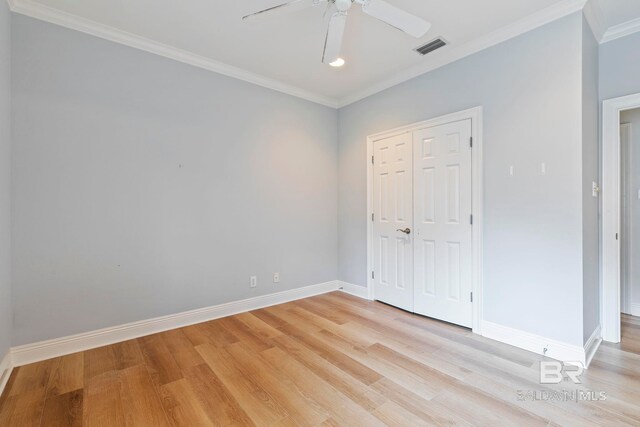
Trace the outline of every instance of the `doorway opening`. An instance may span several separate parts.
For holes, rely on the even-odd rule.
[[[623,346],[637,347],[640,336],[636,331],[640,325],[640,108],[621,111],[620,116],[620,194],[621,222],[620,242],[621,250],[620,264],[621,330],[621,342]]]
[[[601,275],[601,323],[603,340],[614,343],[620,343],[623,336],[623,328],[626,334],[633,322],[633,315],[640,315],[640,280],[639,257],[640,239],[640,149],[640,94],[636,94],[608,100],[603,102],[602,173]]]

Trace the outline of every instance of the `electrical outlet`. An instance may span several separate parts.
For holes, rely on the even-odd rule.
[[[250,279],[250,287],[253,288],[257,287],[257,277],[255,276],[251,276]]]
[[[275,283],[279,283],[280,279],[279,273],[277,272],[273,274],[273,282]]]

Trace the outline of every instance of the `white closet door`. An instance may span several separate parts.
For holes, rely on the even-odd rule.
[[[414,312],[467,327],[472,327],[472,227],[471,223],[472,205],[472,150],[470,146],[472,124],[470,119],[437,126],[414,132],[413,136],[414,154],[414,207],[415,229],[414,270],[415,284]]]
[[[409,311],[413,311],[413,232],[412,151],[412,135],[408,133],[374,142],[374,290],[375,299]]]

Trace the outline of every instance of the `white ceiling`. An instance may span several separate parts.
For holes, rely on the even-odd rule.
[[[241,16],[284,2],[280,0],[11,0],[14,10],[99,35],[118,30],[118,35],[105,36],[114,40],[123,39],[122,31],[141,38],[135,43],[127,43],[143,47],[154,43],[164,45],[161,49],[147,49],[155,52],[176,48],[182,52],[177,57],[195,53],[197,59],[184,61],[194,63],[212,61],[230,66],[232,75],[248,74],[249,80],[331,105],[342,105],[390,85],[401,76],[411,77],[452,57],[452,52],[471,52],[468,46],[477,45],[476,49],[501,40],[495,34],[507,34],[515,28],[525,28],[537,25],[532,16],[544,21],[581,1],[578,0],[387,0],[393,4],[428,20],[434,25],[419,41],[364,14],[355,6],[349,13],[342,56],[348,61],[343,68],[335,69],[322,64],[321,58],[327,21],[322,6],[310,8],[270,20],[242,21]],[[611,26],[640,16],[640,0],[594,0],[598,2],[604,24]],[[444,37],[450,45],[426,57],[420,56],[412,50],[436,37]],[[87,25],[89,20],[100,25]]]
[[[640,0],[594,0],[598,6],[602,15],[603,23],[605,29],[619,25],[640,17]]]

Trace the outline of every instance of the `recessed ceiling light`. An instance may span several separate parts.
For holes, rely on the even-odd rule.
[[[329,64],[330,66],[335,67],[341,67],[345,64],[345,60],[341,58],[337,58],[337,59]]]

